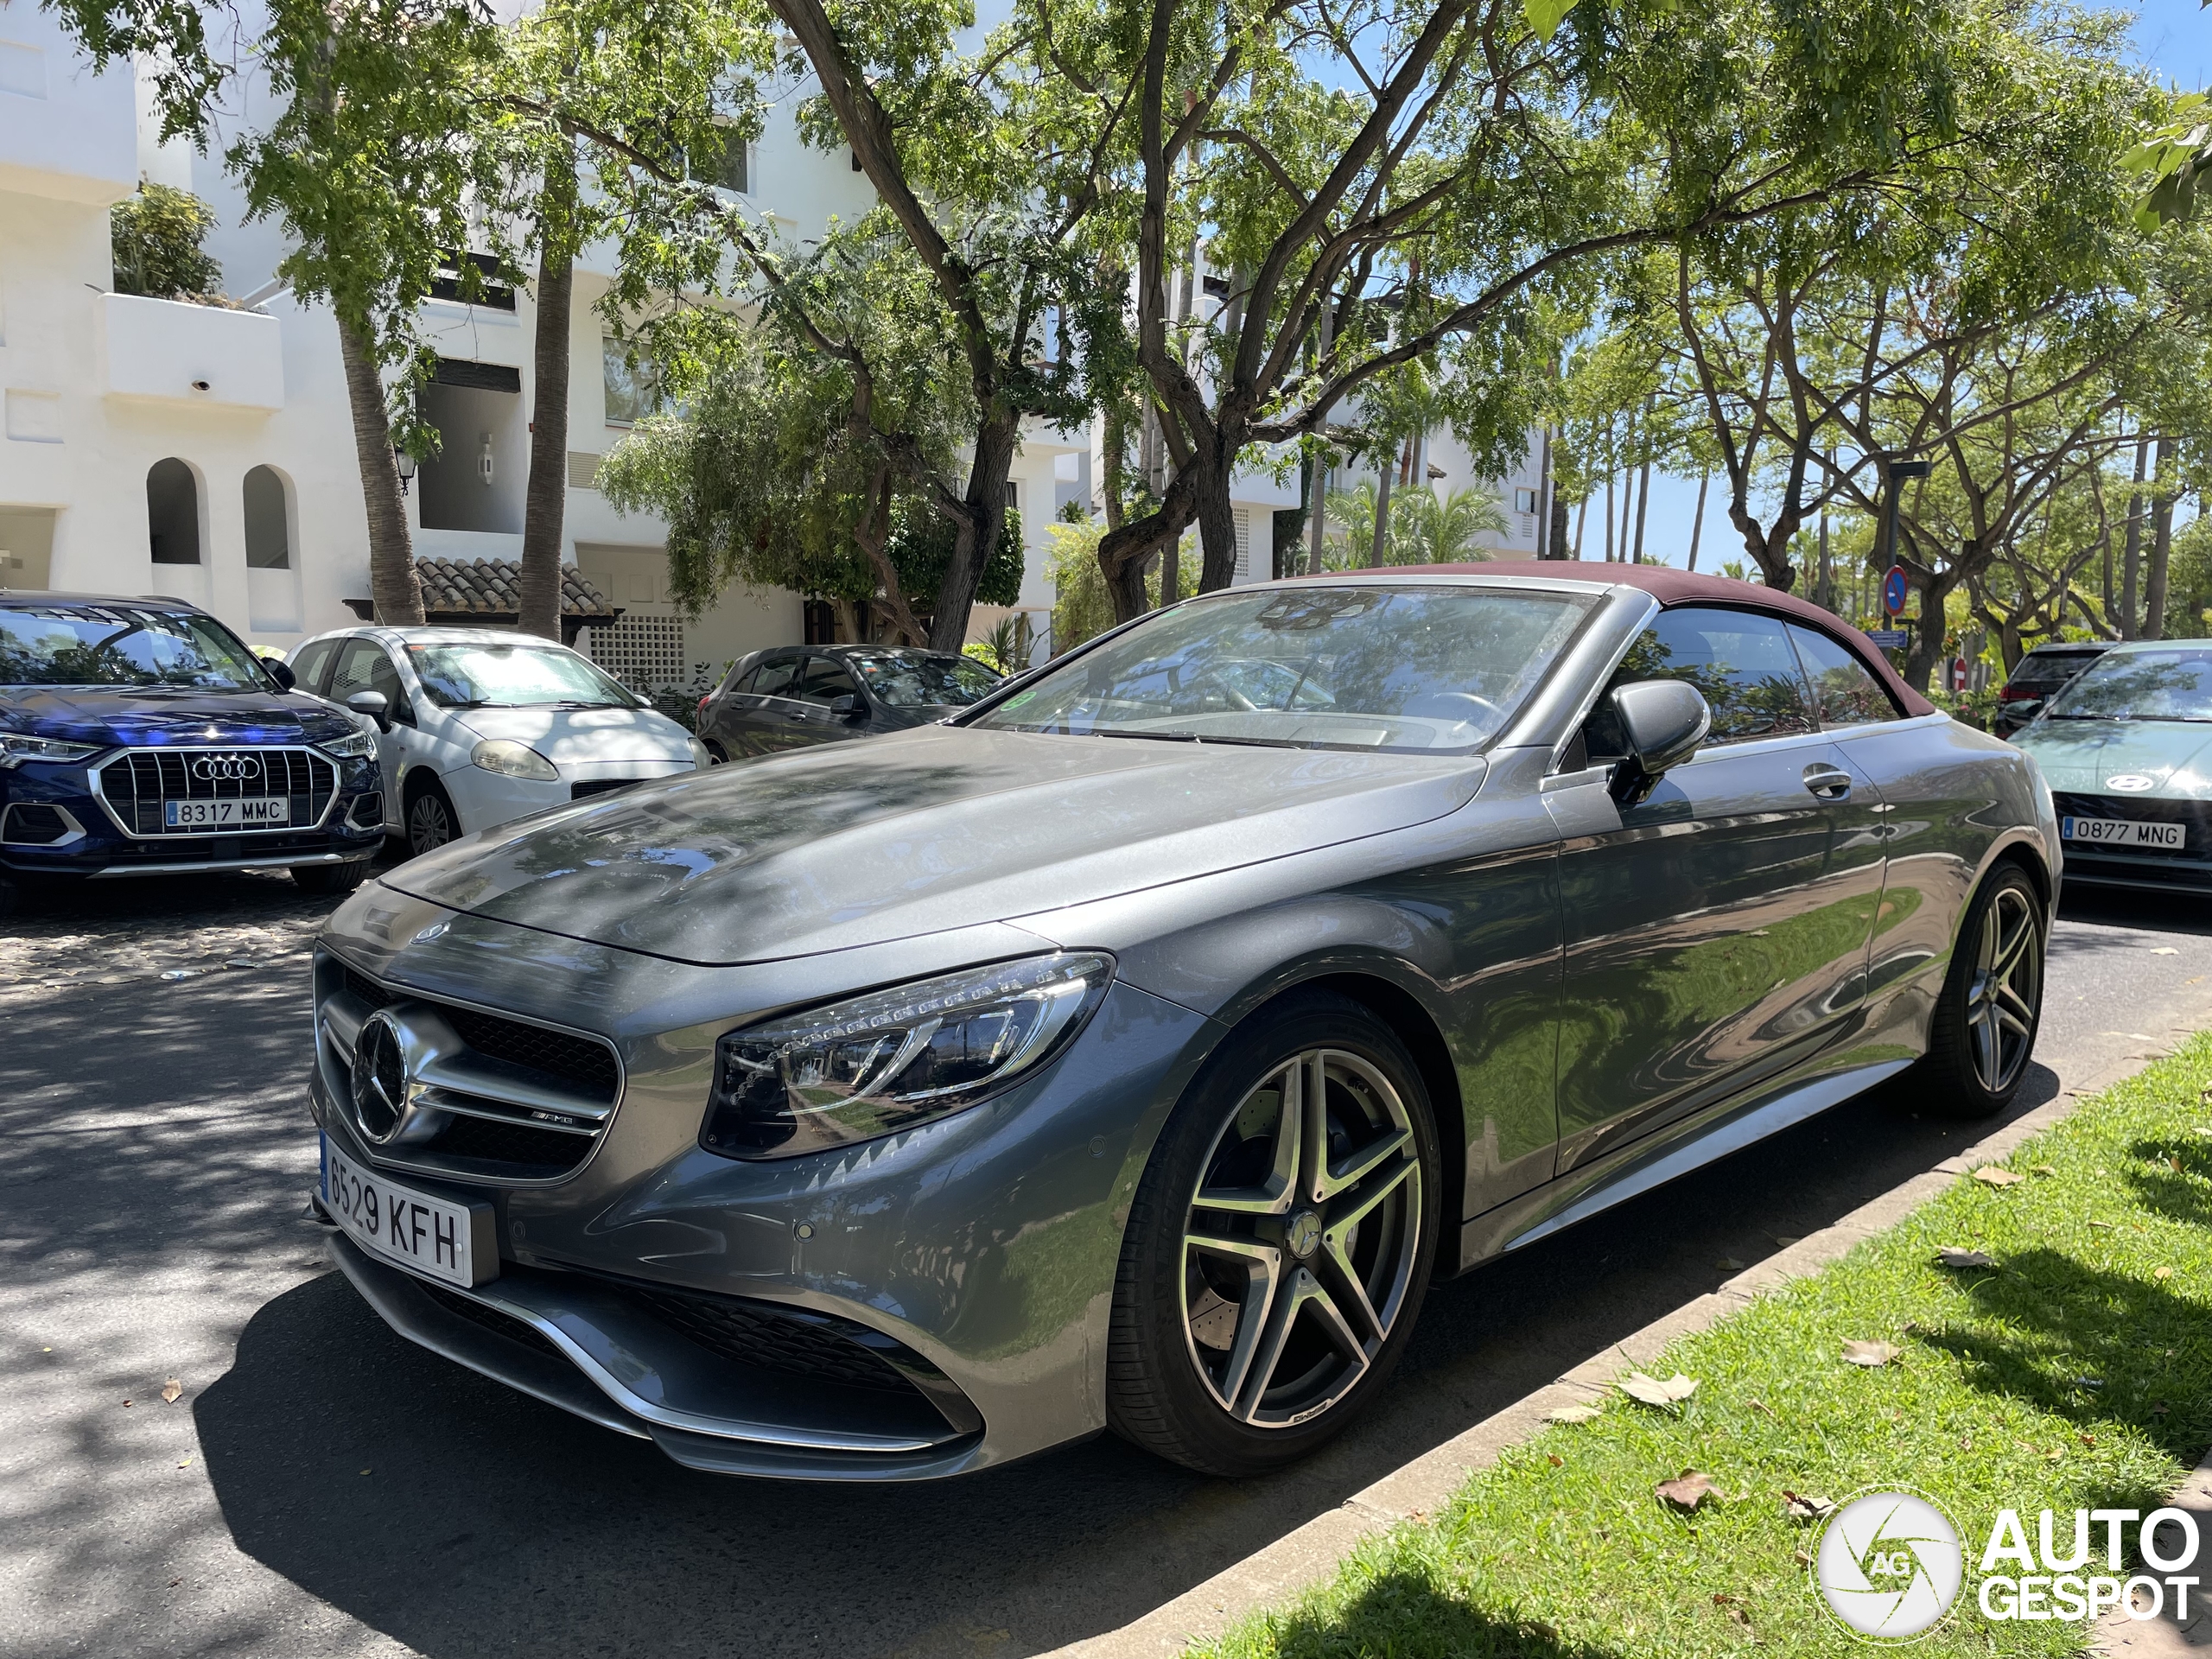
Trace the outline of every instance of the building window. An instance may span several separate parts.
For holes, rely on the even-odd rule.
[[[607,424],[627,426],[660,411],[665,402],[654,365],[634,345],[609,337],[603,337],[602,369]]]
[[[751,194],[750,142],[737,127],[718,128],[718,143],[690,169],[691,178],[733,193]]]
[[[1515,512],[1522,514],[1534,514],[1537,510],[1537,490],[1529,487],[1519,487],[1515,490]]]
[[[156,564],[196,565],[201,563],[200,514],[197,477],[188,464],[175,457],[158,461],[149,472],[146,483],[151,560]]]
[[[288,491],[283,478],[272,468],[264,465],[254,467],[245,475],[243,489],[247,564],[250,569],[290,569]]]

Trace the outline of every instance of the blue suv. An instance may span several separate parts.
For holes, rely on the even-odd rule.
[[[284,868],[307,893],[338,894],[359,886],[384,835],[376,741],[348,715],[293,688],[289,668],[262,661],[217,619],[181,601],[0,591],[0,915],[12,908],[27,881]]]

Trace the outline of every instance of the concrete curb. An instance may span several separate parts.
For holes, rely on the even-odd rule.
[[[1221,1634],[1249,1613],[1285,1599],[1329,1574],[1360,1541],[1406,1520],[1423,1518],[1441,1510],[1472,1472],[1492,1465],[1504,1450],[1533,1434],[1557,1407],[1595,1401],[1626,1370],[1647,1365],[1673,1341],[1708,1329],[1765,1293],[1822,1270],[1862,1241],[1892,1226],[1976,1166],[2001,1160],[2028,1139],[2065,1117],[2079,1100],[2109,1087],[2173,1052],[2168,1047],[2129,1054],[2059,1092],[2051,1101],[1731,1279],[1716,1290],[1685,1304],[1563,1374],[1560,1377],[1413,1460],[1256,1552],[1126,1626],[1049,1651],[1042,1659],[1159,1659]]]

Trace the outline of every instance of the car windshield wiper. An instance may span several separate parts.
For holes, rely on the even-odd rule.
[[[1078,734],[1104,737],[1185,742],[1196,742],[1201,741],[1198,734],[1174,732],[1160,732],[1114,728],[1094,728]]]

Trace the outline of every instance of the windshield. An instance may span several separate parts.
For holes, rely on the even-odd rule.
[[[899,652],[873,656],[852,656],[846,660],[861,674],[873,696],[887,706],[900,708],[963,706],[974,702],[1001,683],[1001,677],[971,658],[952,655]]]
[[[635,707],[639,700],[619,683],[576,652],[547,645],[473,643],[408,645],[409,658],[427,694],[442,707],[607,706]]]
[[[2101,653],[2051,653],[2047,655],[2031,654],[2024,658],[2009,679],[2008,684],[2021,687],[2053,687],[2062,684],[2080,672]]]
[[[2212,647],[2183,647],[2107,654],[2081,675],[2056,701],[2047,718],[2212,721]]]
[[[1596,601],[1567,594],[1468,587],[1366,587],[1336,582],[1204,599],[1167,611],[1050,673],[975,721],[993,728],[1332,748],[1464,752],[1492,738],[1550,668]]]
[[[0,609],[0,685],[158,688],[213,691],[268,691],[271,685],[245,647],[211,618],[118,604]]]

